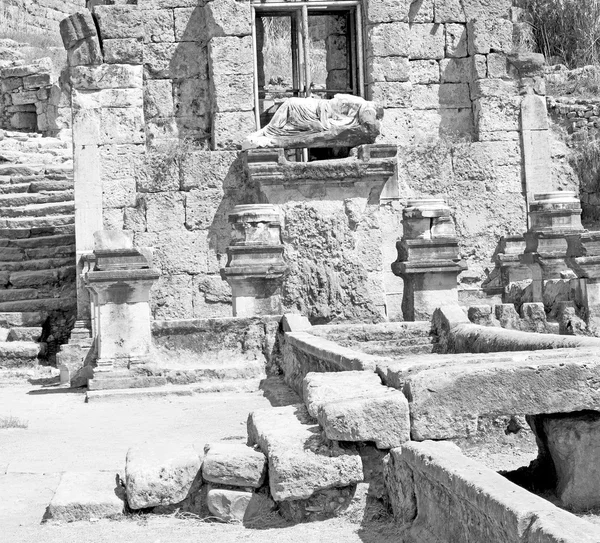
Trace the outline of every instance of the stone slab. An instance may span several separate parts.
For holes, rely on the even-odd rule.
[[[274,503],[266,495],[245,491],[240,491],[225,489],[214,489],[208,490],[207,497],[207,505],[210,512],[219,519],[226,522],[238,522],[243,523],[258,519],[271,511],[274,507]]]
[[[117,483],[115,474],[111,472],[66,472],[62,475],[54,496],[47,508],[44,518],[48,520],[64,521],[68,522],[86,520],[108,518],[113,519],[121,517],[124,512],[124,490],[121,485]]]
[[[174,505],[184,500],[192,489],[201,468],[201,460],[193,447],[177,444],[165,444],[147,443],[129,449],[126,459],[125,474],[125,483],[127,495],[127,502],[132,509],[138,509],[163,505]]]
[[[263,453],[245,445],[228,443],[214,443],[206,445],[202,471],[203,478],[208,481],[225,485],[257,488],[261,486],[266,476],[266,459]]]
[[[257,410],[250,414],[248,421],[249,444],[257,444],[269,459],[269,481],[271,494],[275,501],[306,499],[318,491],[330,488],[347,486],[362,481],[364,477],[360,457],[356,450],[339,447],[336,443],[329,444],[322,439],[319,427],[309,415],[304,405],[297,405]]]

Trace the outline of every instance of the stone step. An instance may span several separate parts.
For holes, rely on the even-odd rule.
[[[19,341],[38,342],[42,335],[42,327],[16,327],[10,329],[6,340],[10,342]]]
[[[206,383],[213,381],[220,381],[262,378],[266,377],[264,362],[255,360],[253,361],[244,361],[239,363],[221,364],[212,366],[206,365],[200,367],[190,368],[164,369],[161,373],[169,383],[176,385],[182,385],[201,382]]]
[[[46,236],[65,235],[74,235],[75,230],[74,223],[60,226],[39,226],[27,228],[11,227],[13,228],[4,228],[0,227],[0,240],[22,240],[32,238],[37,238]]]
[[[34,181],[30,182],[29,192],[34,193],[39,192],[64,191],[73,190],[74,184],[73,180],[56,180],[44,178],[42,180]]]
[[[43,164],[0,164],[0,176],[22,176],[41,175],[44,173],[46,168]]]
[[[215,381],[207,383],[197,383],[189,385],[172,385],[168,384],[164,386],[143,388],[99,390],[89,391],[86,394],[86,402],[130,400],[140,398],[178,396],[190,396],[201,393],[234,392],[255,392],[259,390],[262,379],[249,379],[247,380]]]
[[[40,326],[44,323],[48,316],[46,312],[34,311],[36,312],[0,312],[0,327],[7,328]]]
[[[40,344],[29,341],[8,341],[6,342],[0,342],[0,366],[7,367],[29,367],[37,365],[38,361],[38,357],[40,350]]]
[[[421,344],[403,346],[399,346],[392,344],[386,345],[385,343],[379,344],[379,342],[368,342],[356,347],[361,350],[361,351],[372,355],[398,358],[399,357],[406,357],[414,355],[429,354],[433,352],[434,346],[432,342]]]
[[[0,194],[0,213],[2,208],[7,207],[28,206],[34,204],[41,204],[65,202],[72,202],[74,198],[73,190],[71,188],[70,190],[39,192],[20,194],[22,193],[12,194]]]
[[[326,325],[316,326],[311,329],[310,333],[344,344],[355,342],[392,341],[397,341],[410,340],[414,338],[425,338],[429,337],[431,330],[431,323],[424,321],[419,321],[415,322],[387,323],[375,325]]]
[[[6,289],[0,289],[0,302],[7,302],[21,300],[34,299],[38,297],[38,292],[36,289],[28,288],[10,288]]]
[[[74,263],[73,265],[60,267],[51,269],[45,269],[33,271],[18,271],[10,273],[8,280],[13,287],[20,288],[40,287],[45,286],[54,285],[65,281],[74,280],[76,271]]]
[[[48,203],[35,203],[23,205],[8,206],[0,201],[0,216],[7,218],[22,218],[45,217],[70,214],[75,212],[75,205],[73,201],[67,202],[63,201]]]
[[[27,249],[51,247],[69,246],[75,244],[75,236],[71,234],[55,234],[57,235],[31,237],[20,239],[9,240],[0,238],[0,246],[17,247]]]
[[[37,217],[31,217],[31,216],[15,218],[0,219],[0,237],[4,237],[4,230],[23,229],[50,228],[55,228],[58,234],[58,227],[63,227],[72,226],[71,231],[74,231],[74,226],[75,218],[73,213],[68,215],[56,215]],[[74,209],[74,204],[70,207]],[[66,233],[67,229],[62,232]]]
[[[10,183],[3,184],[0,180],[0,194],[11,194],[26,193],[30,191],[31,183],[27,182],[28,183],[16,183],[12,184]]]
[[[17,261],[4,261],[2,264],[2,269],[9,272],[24,271],[30,271],[47,270],[64,267],[68,267],[74,264],[73,259],[68,257],[62,258],[52,258]]]
[[[60,298],[42,298],[31,300],[26,300],[0,303],[0,312],[25,311],[25,312],[65,310],[72,309],[76,304],[76,298],[68,298],[62,297]]]
[[[16,247],[0,247],[0,262],[12,262],[41,259],[46,258],[62,258],[73,257],[75,254],[75,245],[66,245],[68,246],[48,247],[43,247],[27,249]]]

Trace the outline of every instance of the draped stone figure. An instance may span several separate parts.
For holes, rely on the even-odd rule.
[[[344,147],[353,147],[363,144],[373,143],[379,134],[380,125],[379,121],[383,115],[383,110],[374,103],[353,95],[339,94],[332,99],[306,98],[288,98],[279,108],[267,126],[247,136],[242,145],[243,149],[278,147],[291,148],[311,147],[315,148]]]

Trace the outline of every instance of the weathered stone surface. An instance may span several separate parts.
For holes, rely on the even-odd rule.
[[[141,66],[137,66],[117,64],[105,64],[98,66],[80,66],[74,67],[71,71],[71,85],[76,89],[93,90],[115,88],[142,88],[143,80],[143,72]]]
[[[250,414],[248,421],[249,443],[258,445],[268,458],[269,466],[269,481],[271,494],[276,501],[306,499],[318,491],[330,488],[347,486],[363,479],[362,464],[358,453],[349,449],[342,449],[337,445],[323,443],[316,425],[302,404],[283,407],[257,410]]]
[[[462,4],[460,0],[445,0],[441,2],[436,2],[435,7],[435,14],[434,23],[461,23],[466,21],[466,18]],[[447,24],[445,28],[448,33],[448,26],[456,26]]]
[[[147,232],[156,232],[176,230],[184,228],[185,220],[185,210],[184,206],[185,196],[177,192],[151,193],[144,196],[146,210]]]
[[[67,53],[68,62],[69,66],[100,65],[103,61],[103,57],[97,37],[95,36],[81,41],[74,45]]]
[[[216,37],[210,40],[208,52],[210,61],[210,68],[213,74],[218,73],[222,75],[229,74],[252,74],[253,55],[252,50],[252,41],[250,36],[241,38],[237,37]]]
[[[150,119],[156,117],[172,117],[174,114],[173,89],[173,85],[171,80],[166,79],[164,80],[146,80],[144,90],[144,108],[145,118]]]
[[[232,521],[243,522],[251,521],[267,514],[274,508],[275,504],[266,495],[254,493],[246,491],[238,491],[223,489],[210,489],[207,494],[207,505],[210,512],[219,519],[228,522]]]
[[[187,228],[192,230],[199,229],[209,229],[213,223],[216,214],[223,199],[223,191],[219,189],[206,189],[201,191],[193,190],[186,195],[185,208],[185,224]]]
[[[328,402],[344,400],[348,400],[367,395],[378,389],[385,390],[378,375],[370,371],[342,371],[338,372],[309,372],[304,379],[302,387],[304,401],[310,415],[316,418],[320,408]]]
[[[223,112],[230,111],[247,111],[252,110],[254,106],[253,83],[253,75],[249,74],[237,75],[232,77],[230,74],[224,75],[217,72],[213,76],[212,80],[213,88],[213,95],[215,111]]]
[[[46,510],[45,519],[69,522],[85,520],[108,518],[115,519],[121,517],[124,511],[125,490],[117,483],[114,472],[64,472],[61,477],[60,482],[52,499]]]
[[[239,149],[245,136],[255,130],[256,124],[254,113],[250,111],[244,111],[242,112],[218,112],[214,114],[212,135],[213,141],[213,147],[218,150]]]
[[[469,23],[469,54],[487,54],[494,52],[510,53],[513,48],[513,25],[511,21],[506,19],[485,17],[483,18],[474,20]]]
[[[187,497],[199,475],[201,460],[193,447],[174,444],[169,445],[153,443],[130,448],[127,454],[125,470],[125,481],[128,505],[133,509],[138,509],[179,503]]]
[[[263,483],[266,473],[266,459],[263,453],[241,444],[218,443],[206,444],[202,472],[203,478],[208,481],[225,485],[259,488]]]
[[[147,10],[142,14],[144,29],[144,43],[162,43],[175,41],[175,22],[174,13],[181,10],[159,9],[161,10]]]
[[[137,108],[141,107],[143,98],[143,93],[141,88],[125,88],[121,89],[105,89],[92,92],[72,90],[72,105],[75,110],[80,109],[117,108]]]
[[[537,437],[542,439],[549,452],[556,470],[557,482],[557,494],[562,503],[571,510],[585,510],[595,508],[600,505],[600,472],[598,468],[600,457],[600,417],[598,413],[589,412],[584,414],[563,415],[543,417],[543,426],[544,434]]]
[[[144,66],[149,78],[162,78],[181,79],[197,77],[206,77],[206,56],[207,52],[206,47],[203,43],[191,42],[181,42],[179,43],[153,43],[147,44],[144,48]]]
[[[76,13],[64,19],[60,23],[60,31],[64,46],[68,50],[72,48],[78,41],[98,35],[96,29],[91,13],[89,11],[85,10]]]
[[[205,232],[189,232],[183,228],[175,231],[165,230],[158,232],[136,233],[135,238],[136,246],[151,247],[155,248],[154,263],[164,274],[176,274],[187,273],[196,274],[207,273],[208,266],[206,256],[208,252],[208,237]]]
[[[410,74],[409,79],[412,84],[431,84],[440,82],[440,64],[435,60],[417,60],[409,62],[410,70]]]
[[[141,39],[133,38],[126,38],[124,39],[108,39],[103,41],[104,59],[106,63],[113,64],[142,64],[143,60],[143,43]]]
[[[453,58],[451,59],[444,59],[440,61],[441,82],[445,83],[470,83],[472,76],[472,61],[467,58]]]
[[[205,19],[207,28],[211,36],[249,36],[251,32],[250,10],[245,2],[241,2],[237,0],[223,0],[219,2],[209,2],[205,5],[203,15]]]
[[[115,5],[95,5],[93,12],[95,17],[103,40],[108,39],[139,38],[143,37],[144,28],[142,22],[142,15],[137,6]]]

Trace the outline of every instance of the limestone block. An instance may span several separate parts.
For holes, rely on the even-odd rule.
[[[378,142],[387,143],[403,146],[408,145],[411,139],[410,120],[410,110],[406,108],[387,108],[384,117],[381,122],[380,135],[377,140]]]
[[[513,24],[510,20],[499,18],[492,18],[488,17],[473,20],[469,22],[468,32],[469,40],[469,54],[487,54],[494,52],[510,53],[513,48]]]
[[[93,90],[115,88],[142,88],[143,82],[143,71],[141,66],[137,66],[122,64],[104,64],[99,66],[78,66],[71,69],[70,73],[72,86],[76,89],[89,90]]]
[[[508,99],[513,98],[519,94],[518,89],[517,82],[513,80],[491,79],[481,79],[474,82],[471,86],[471,99],[474,100],[485,97],[494,97],[502,99]]]
[[[233,173],[233,182],[236,183],[239,178],[243,173],[238,158],[237,153],[232,151],[193,151],[183,156],[180,164],[181,186],[182,190],[201,189],[209,188],[216,189],[220,189],[224,187],[228,174]]]
[[[144,210],[137,207],[133,208],[128,207],[124,209],[123,226],[124,229],[134,232],[146,232],[146,221],[145,214]]]
[[[597,526],[583,518],[574,515],[560,508],[556,508],[552,511],[537,512],[535,520],[528,531],[528,543],[595,543],[598,539],[598,531]]]
[[[96,5],[93,10],[94,15],[99,29],[102,40],[108,39],[131,38],[143,38],[144,34],[144,29],[141,12],[137,8],[137,6],[119,5]]]
[[[60,21],[60,31],[64,46],[66,50],[71,49],[77,42],[97,35],[96,27],[91,14],[87,9],[76,13]]]
[[[123,208],[103,208],[102,213],[102,219],[103,227],[108,230],[122,230],[124,227],[124,217]]]
[[[545,97],[533,95],[525,95],[521,104],[521,124],[523,130],[549,130],[548,116]],[[548,154],[550,153],[550,149],[548,149]]]
[[[19,77],[8,77],[2,79],[1,84],[1,89],[3,93],[8,93],[19,88],[23,86],[23,78]]]
[[[203,116],[210,112],[211,105],[211,101],[209,89],[209,83],[206,79],[200,78],[188,79],[174,82],[173,85],[174,106],[177,116],[189,115],[196,116]],[[224,79],[229,83],[228,77],[218,76],[219,78]],[[223,91],[223,98],[226,99],[226,91]],[[245,78],[249,76],[239,76]],[[238,76],[232,76],[233,79]]]
[[[502,53],[490,53],[487,57],[487,61],[488,75],[490,78],[505,79],[509,77],[509,64],[508,59],[506,55]]]
[[[208,265],[206,256],[209,252],[208,245],[208,234],[204,232],[189,232],[183,228],[175,231],[168,231],[141,233],[135,233],[136,246],[155,247],[155,267],[159,268],[163,274],[206,274],[208,270]]]
[[[442,59],[440,62],[441,82],[446,83],[468,83],[471,81],[472,71],[472,63],[471,59],[465,58],[450,58],[448,59]]]
[[[144,0],[144,2],[140,2],[137,9],[144,10],[169,9],[173,8],[188,7],[193,7],[198,4],[198,0]]]
[[[557,481],[557,494],[564,506],[577,511],[595,508],[600,504],[600,494],[598,490],[600,482],[600,472],[598,468],[600,457],[600,420],[597,413],[589,412],[584,414],[543,417],[544,436],[541,436],[549,452],[556,469]]]
[[[391,22],[393,23],[381,24],[369,27],[367,44],[369,57],[373,56],[377,57],[398,56],[409,57],[410,29],[408,24],[400,22]]]
[[[253,83],[254,79],[252,74],[236,75],[229,74],[225,75],[217,73],[212,76],[214,107],[216,112],[239,111],[249,111],[253,109],[254,105]]]
[[[139,170],[142,164],[143,155],[146,147],[142,144],[134,145],[121,145],[103,146],[100,156],[100,166],[103,179],[112,178],[129,178],[135,176],[135,172]]]
[[[478,18],[494,18],[494,17],[510,19],[510,15],[513,4],[512,0],[461,0],[467,21]]]
[[[97,37],[95,36],[78,42],[70,49],[67,52],[67,58],[69,66],[74,66],[97,65],[102,64],[103,60],[102,52]]]
[[[252,74],[253,59],[252,44],[251,36],[241,38],[237,37],[216,37],[211,39],[209,45],[208,52],[210,63],[210,70],[213,75],[218,74],[222,75],[229,74]]]
[[[441,2],[436,2],[435,7],[435,12],[434,23],[461,23],[466,22],[466,16],[462,4],[460,0],[445,0]]]
[[[478,417],[505,414],[510,416],[538,413],[557,413],[588,409],[597,410],[600,403],[600,393],[587,384],[600,374],[600,366],[590,358],[577,353],[576,357],[561,356],[551,360],[547,354],[543,359],[503,362],[478,362],[472,365],[462,364],[426,370],[408,378],[406,384],[411,400],[411,433],[414,440],[437,439],[447,439],[455,437],[466,437],[477,432]]]
[[[106,63],[113,64],[143,64],[143,43],[141,39],[135,38],[126,38],[124,39],[108,39],[103,41],[104,59]]]
[[[476,128],[479,134],[486,132],[506,132],[519,130],[519,98],[517,97],[510,100],[506,99],[500,99],[493,97],[486,97],[474,100],[474,111]]]
[[[102,187],[103,195],[103,208],[114,208],[133,207],[136,203],[136,182],[134,178],[119,179],[113,178],[104,178]]]
[[[374,392],[374,396],[362,397],[325,403],[319,409],[317,417],[328,438],[341,441],[373,441],[379,449],[388,449],[399,446],[410,439],[410,422],[408,401],[400,391],[379,386],[383,390]]]
[[[453,58],[462,58],[467,56],[467,49],[468,45],[467,36],[467,27],[463,24],[448,24],[445,26],[446,38],[446,56]]]
[[[431,84],[440,82],[440,64],[435,60],[415,60],[409,62],[410,70],[409,80],[412,84]]]
[[[137,182],[137,191],[142,193],[147,192],[179,191],[179,169],[176,153],[167,151],[165,152],[152,151],[147,153],[143,162],[134,174]]]
[[[161,276],[153,286],[151,292],[151,311],[155,319],[184,319],[193,317],[193,297],[192,276],[185,274],[174,274],[176,275]]]
[[[147,10],[142,13],[144,33],[144,43],[162,43],[175,41],[175,20],[174,13],[181,10],[159,9],[161,10]]]
[[[185,205],[186,209],[185,224],[188,229],[193,230],[210,228],[214,222],[215,216],[223,199],[223,193],[221,189],[206,189],[201,191],[193,190],[187,193]]]
[[[198,477],[201,466],[201,461],[196,451],[190,446],[184,446],[177,444],[150,443],[130,448],[127,452],[125,470],[125,482],[128,504],[133,509],[177,504],[186,498]]]
[[[368,23],[407,22],[433,22],[434,18],[434,4],[432,0],[427,0],[416,2],[409,0],[369,0],[366,4],[366,14]]]
[[[100,140],[99,144],[128,144],[143,143],[145,139],[143,112],[142,108],[127,108],[117,107],[115,108],[106,108],[101,110]]]
[[[166,193],[149,193],[144,196],[146,210],[147,232],[159,232],[167,230],[176,230],[184,228],[185,222],[185,209],[184,205],[185,197],[183,194],[176,192],[170,192]]]
[[[24,77],[22,81],[24,89],[30,89],[48,86],[51,84],[51,78],[50,74],[43,73],[41,74],[37,74]]]
[[[410,59],[442,59],[445,55],[445,39],[444,26],[431,24],[414,24],[410,26],[409,39],[409,48],[408,55]]]
[[[143,99],[143,92],[141,88],[133,88],[131,89],[104,89],[91,92],[81,91],[76,89],[72,90],[72,106],[74,110],[85,109],[91,110],[105,108],[141,108]]]
[[[232,312],[231,301],[232,294],[230,286],[218,276],[206,276],[202,277],[196,276],[193,279],[193,306],[195,318],[224,317],[231,317]],[[227,262],[223,261],[222,264],[219,264],[215,267],[222,267]]]
[[[202,471],[203,478],[208,481],[225,485],[259,488],[262,484],[266,475],[266,458],[263,453],[243,444],[225,443],[214,443],[206,445]]]
[[[213,145],[213,149],[237,149],[241,148],[241,143],[245,136],[256,129],[256,123],[254,113],[250,111],[242,112],[218,112],[213,115],[213,127],[212,131]]]
[[[145,81],[144,94],[144,113],[146,119],[151,119],[155,117],[169,117],[174,115],[173,88],[172,80],[166,79],[164,80],[160,79],[154,80],[150,79]]]
[[[52,499],[47,508],[45,518],[67,522],[107,518],[116,519],[121,517],[124,513],[124,489],[116,482],[114,472],[66,472],[61,475],[60,482]]]
[[[487,77],[487,55],[475,55],[471,57],[472,61],[472,76],[474,80],[482,79]]]
[[[283,407],[260,409],[250,414],[248,421],[249,443],[258,445],[268,458],[269,466],[269,482],[271,494],[276,501],[306,499],[318,491],[331,488],[347,486],[360,481],[364,478],[360,456],[354,451],[347,448],[343,449],[335,444],[328,445],[322,442],[318,427],[311,418],[303,405],[291,405]]]
[[[209,2],[205,4],[203,15],[208,35],[212,37],[215,36],[249,36],[251,33],[251,22],[250,17],[251,13],[246,2],[235,0],[222,0],[218,2]]]
[[[403,57],[369,57],[367,60],[367,75],[369,83],[376,82],[403,81],[408,81],[409,77],[409,62],[407,58]]]
[[[273,509],[276,505],[266,495],[254,493],[246,491],[239,491],[223,489],[211,489],[207,492],[207,506],[212,515],[225,522],[235,521],[240,522],[246,522],[263,517]]]
[[[380,82],[369,85],[370,95],[370,99],[385,108],[392,107],[410,107],[413,90],[413,85],[409,82]]]

